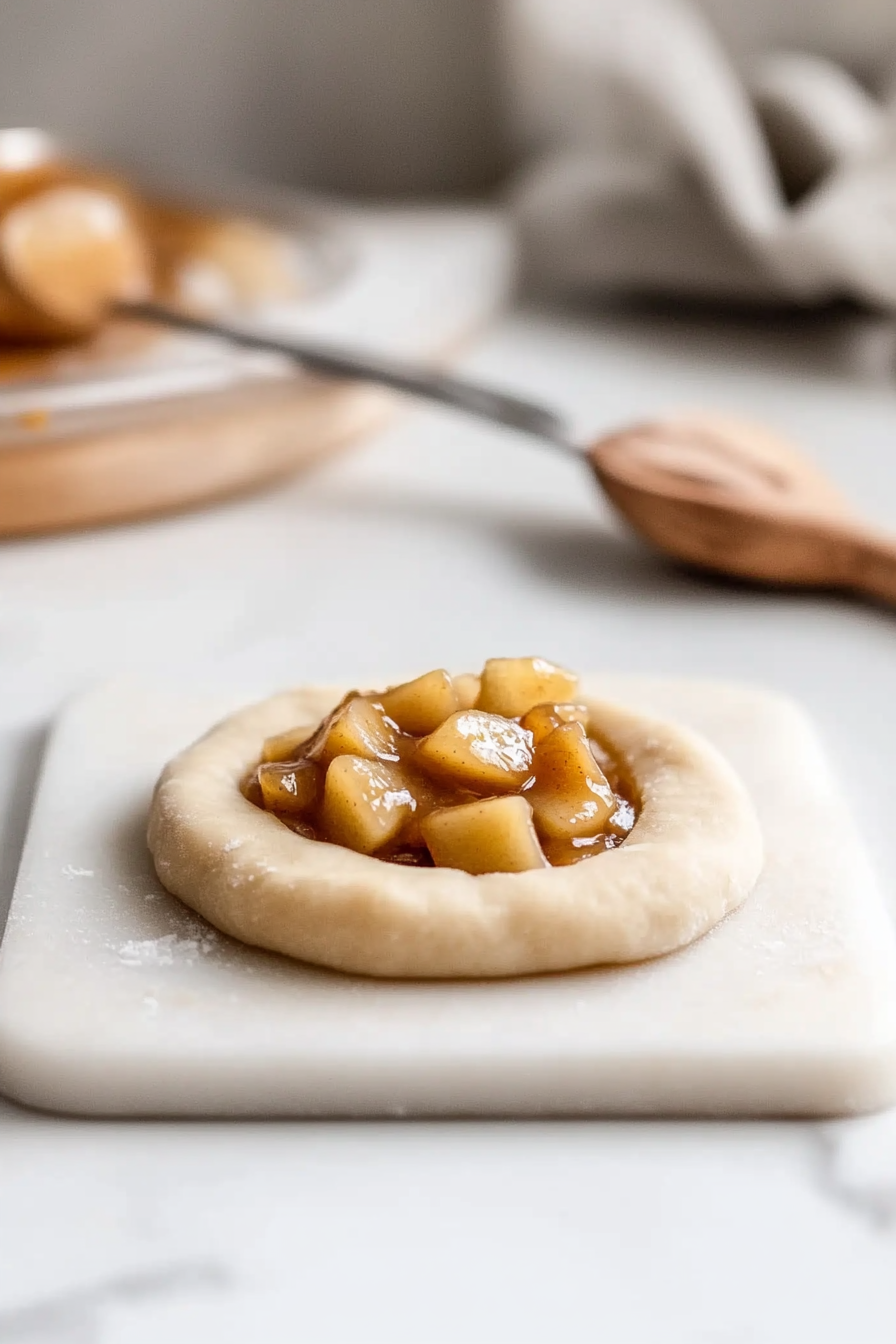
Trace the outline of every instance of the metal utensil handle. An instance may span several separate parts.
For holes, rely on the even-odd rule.
[[[464,411],[474,416],[534,436],[580,458],[582,452],[574,445],[560,416],[540,405],[470,382],[394,361],[306,342],[302,339],[276,337],[189,315],[159,304],[147,302],[117,305],[116,312],[123,316],[149,321],[172,328],[215,336],[241,347],[280,354],[296,361],[309,370],[330,377],[369,382]]]

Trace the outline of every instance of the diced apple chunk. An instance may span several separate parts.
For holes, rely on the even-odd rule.
[[[392,688],[376,699],[382,706],[387,716],[393,720],[403,732],[419,736],[431,733],[447,718],[459,708],[456,691],[451,677],[443,668]]]
[[[299,726],[269,737],[264,740],[261,759],[264,763],[293,761],[297,759],[304,744],[313,737],[315,730],[313,726]]]
[[[282,762],[263,763],[258,770],[258,781],[266,810],[291,814],[300,814],[315,806],[319,799],[323,777],[321,767],[310,761],[303,760],[286,763]]]
[[[327,840],[364,854],[372,854],[397,837],[402,827],[415,808],[415,801],[401,768],[386,762],[374,761],[354,755],[340,755],[330,765],[326,774],[320,818]]]
[[[355,696],[346,700],[321,727],[305,749],[309,758],[327,767],[336,758],[343,755],[355,756],[370,760],[397,761],[399,757],[396,729],[388,721],[383,711],[364,697]]]
[[[576,704],[553,704],[548,703],[535,706],[522,717],[521,726],[532,732],[534,743],[536,747],[556,728],[564,723],[579,722],[587,727],[589,716],[587,706]]]
[[[460,869],[474,875],[496,872],[521,872],[548,866],[532,822],[532,809],[521,794],[507,797],[485,799],[434,811],[422,823],[423,834],[436,866]]]
[[[538,704],[571,702],[578,691],[578,678],[572,673],[541,658],[502,658],[487,660],[483,671],[477,709],[510,717],[521,717]]]
[[[560,839],[594,836],[605,829],[617,806],[617,800],[610,785],[591,752],[585,729],[582,724],[573,722],[557,727],[536,749],[534,766],[536,783],[527,796],[533,808],[538,831],[547,838]]]
[[[514,722],[496,715],[473,710],[456,712],[420,743],[415,758],[415,764],[437,780],[481,793],[508,792],[521,788],[532,775],[533,744],[531,734]]]
[[[458,702],[457,708],[462,710],[476,707],[480,692],[481,680],[478,675],[470,673],[458,674],[453,679]]]

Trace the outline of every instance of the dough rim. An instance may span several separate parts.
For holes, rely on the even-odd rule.
[[[734,770],[714,747],[689,729],[587,694],[587,682],[581,693],[596,730],[630,770],[641,795],[641,814],[623,846],[571,867],[472,876],[455,870],[406,868],[298,836],[241,796],[237,783],[257,760],[262,738],[300,723],[316,723],[344,694],[343,687],[305,687],[282,693],[229,716],[167,764],[155,788],[150,813],[147,841],[162,885],[221,931],[245,943],[346,972],[391,978],[493,978],[639,961],[669,953],[699,938],[744,901],[757,881],[763,863],[763,842],[752,802]]]

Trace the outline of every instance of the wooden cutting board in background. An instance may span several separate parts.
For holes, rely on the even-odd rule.
[[[86,357],[76,352],[60,355],[51,367],[41,359],[0,358],[0,537],[107,523],[197,505],[293,471],[306,462],[379,426],[395,402],[380,389],[315,380],[276,358],[225,349],[203,338],[166,335],[148,342],[133,329],[123,326],[104,335],[99,348]],[[445,358],[487,322],[506,299],[512,275],[512,247],[506,226],[494,212],[474,209],[358,209],[333,215],[334,249],[342,259],[304,301],[267,308],[253,320],[259,328],[422,360]]]

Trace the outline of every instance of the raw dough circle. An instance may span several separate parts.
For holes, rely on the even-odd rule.
[[[342,697],[342,689],[313,687],[284,693],[228,717],[164,768],[152,801],[148,840],[161,883],[219,929],[243,942],[348,972],[403,978],[499,977],[642,960],[670,952],[701,936],[746,899],[762,867],[762,838],[752,804],[737,776],[715,749],[692,732],[621,706],[585,697],[596,731],[631,772],[640,793],[642,811],[623,846],[572,866],[477,876],[446,868],[407,868],[297,835],[243,797],[237,783],[258,758],[263,738],[297,724],[318,722]]]

